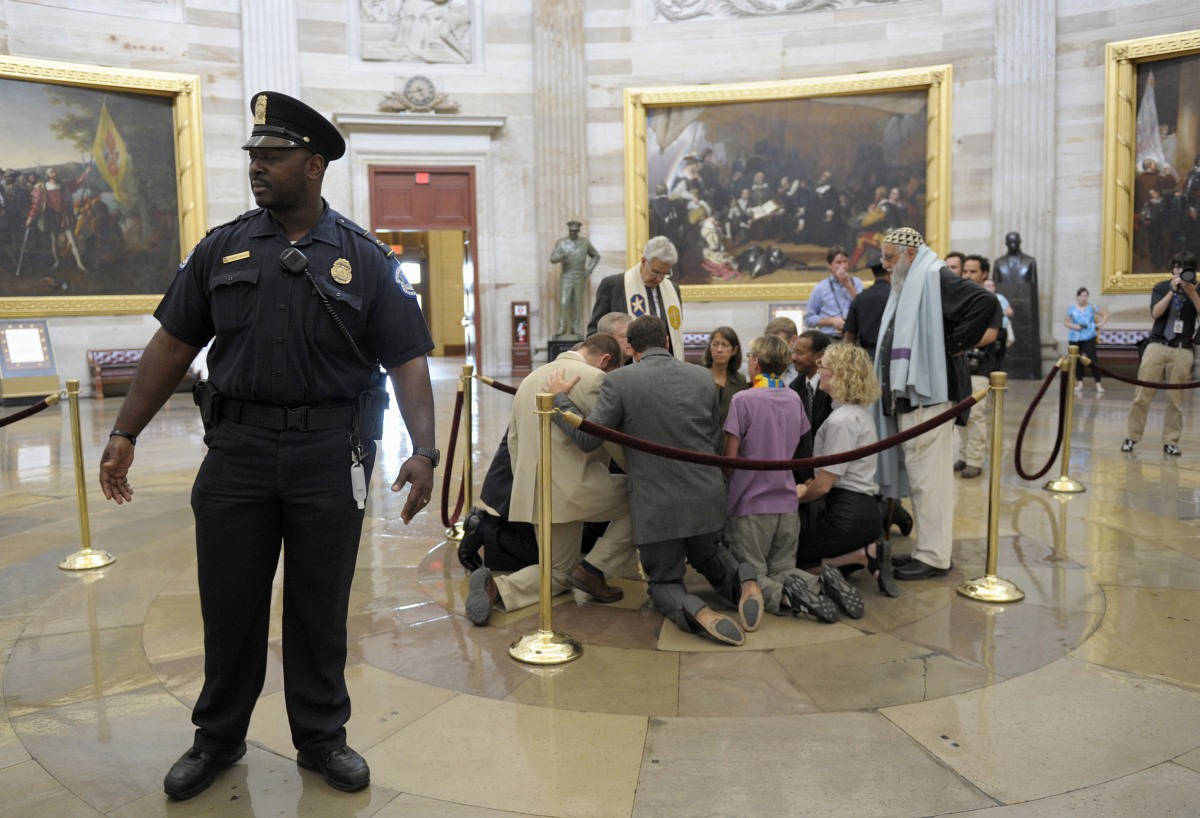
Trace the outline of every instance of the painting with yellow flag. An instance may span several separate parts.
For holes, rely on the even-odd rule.
[[[181,258],[203,233],[203,179],[192,158],[200,156],[199,105],[184,98],[199,96],[196,77],[0,58],[0,142],[0,315],[150,312],[173,278]]]

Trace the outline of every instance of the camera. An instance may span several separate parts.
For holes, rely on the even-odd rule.
[[[1184,269],[1180,274],[1181,281],[1190,284],[1195,285],[1197,280],[1197,271],[1194,269]]]

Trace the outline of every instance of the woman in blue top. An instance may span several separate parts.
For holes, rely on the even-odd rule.
[[[1069,329],[1068,342],[1079,346],[1080,355],[1085,355],[1094,363],[1096,359],[1096,349],[1098,330],[1108,321],[1108,315],[1101,306],[1088,304],[1090,294],[1086,287],[1082,287],[1076,292],[1077,303],[1068,308],[1064,324]],[[1105,391],[1102,385],[1100,373],[1093,366],[1089,368],[1094,379],[1096,392],[1100,394]],[[1081,392],[1083,387],[1083,366],[1081,362],[1076,369],[1076,393]]]

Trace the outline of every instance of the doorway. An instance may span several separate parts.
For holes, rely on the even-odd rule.
[[[416,291],[436,346],[434,356],[476,356],[475,342],[479,335],[475,302],[476,286],[474,168],[384,167],[371,166],[369,170],[372,229],[379,238],[394,249],[410,282]]]

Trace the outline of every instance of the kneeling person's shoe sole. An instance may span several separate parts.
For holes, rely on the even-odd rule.
[[[828,623],[837,622],[839,618],[836,605],[831,599],[817,594],[810,589],[805,581],[795,576],[789,576],[784,580],[785,591],[795,616],[810,614],[822,621]]]
[[[843,612],[852,619],[860,619],[864,614],[864,602],[858,589],[848,583],[837,568],[827,565],[822,567],[820,574],[824,595],[832,599]]]
[[[231,766],[244,756],[247,747],[243,740],[238,746],[224,753],[212,753],[193,747],[176,761],[164,779],[164,793],[173,800],[186,800],[202,792],[211,785],[218,773]]]
[[[345,745],[318,757],[298,753],[297,762],[301,768],[322,773],[327,784],[335,789],[345,792],[354,792],[365,788],[370,782],[370,772],[368,764],[363,757],[351,748]]]

